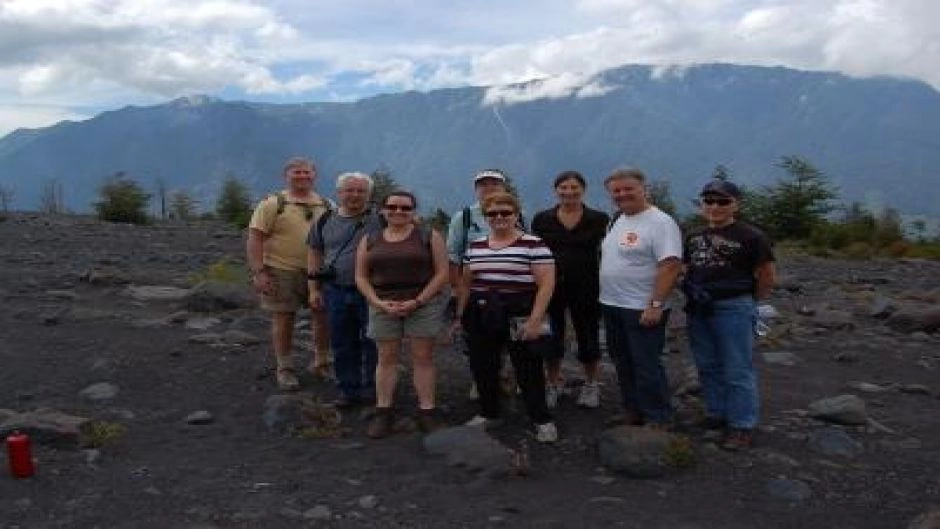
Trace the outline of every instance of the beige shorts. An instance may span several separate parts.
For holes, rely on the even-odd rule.
[[[436,338],[444,326],[444,310],[448,297],[442,294],[438,294],[427,303],[405,318],[401,318],[390,315],[369,305],[369,319],[367,329],[367,336],[374,340],[385,340],[400,339],[405,337],[414,338]]]
[[[308,305],[308,295],[306,271],[300,270],[286,270],[274,268],[268,268],[274,287],[274,291],[272,295],[261,294],[261,307],[265,310],[273,312],[296,312],[301,308]]]

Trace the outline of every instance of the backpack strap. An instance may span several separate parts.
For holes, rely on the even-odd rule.
[[[469,231],[472,225],[472,209],[468,206],[461,211],[462,216],[461,220],[462,224],[461,242],[459,255],[461,262],[467,251],[469,243]]]
[[[333,209],[328,207],[326,211],[317,219],[315,227],[317,231],[318,238],[323,245],[323,230],[326,223],[329,218],[333,213]]]

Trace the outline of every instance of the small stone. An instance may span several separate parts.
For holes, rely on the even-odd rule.
[[[217,333],[203,333],[201,334],[193,335],[188,338],[188,342],[196,344],[204,344],[204,345],[221,343],[223,339],[222,335]]]
[[[318,505],[303,512],[302,516],[306,519],[323,521],[332,519],[332,513],[330,508],[325,505]]]
[[[379,500],[375,495],[367,495],[359,498],[358,503],[359,507],[365,509],[371,509],[375,508],[378,504]]]
[[[160,496],[163,494],[158,488],[151,486],[144,489],[143,492],[149,495],[154,496]]]
[[[904,393],[913,394],[928,395],[932,394],[930,390],[926,385],[918,384],[906,384],[899,387],[899,390]]]
[[[78,393],[80,396],[88,400],[95,401],[101,401],[113,399],[119,394],[119,387],[113,383],[105,382],[100,382],[87,387]]]
[[[21,510],[28,510],[32,505],[32,500],[29,498],[21,498],[14,501],[13,503],[15,507]]]
[[[590,481],[600,484],[605,486],[615,482],[615,478],[610,476],[606,476],[600,475],[602,476],[594,476],[590,478]]]
[[[771,480],[768,484],[766,488],[769,495],[774,498],[791,502],[801,502],[808,499],[812,496],[812,489],[803,481],[779,478]]]
[[[831,357],[834,361],[842,363],[855,363],[860,360],[860,356],[857,352],[851,351],[843,351],[836,353]]]
[[[219,318],[211,317],[194,317],[185,321],[184,328],[194,330],[205,331],[217,325],[221,324],[221,320]]]
[[[854,425],[866,425],[868,419],[866,410],[865,401],[854,395],[840,395],[835,397],[820,399],[810,404],[809,408],[811,416],[814,418],[839,424]]]
[[[864,452],[864,448],[862,444],[854,439],[841,429],[835,428],[825,428],[809,433],[808,444],[813,451],[825,456],[834,457],[854,458],[860,455]]]
[[[96,449],[84,449],[85,463],[88,465],[92,466],[96,466],[100,458],[101,454],[100,450]]]
[[[624,499],[619,497],[605,496],[598,496],[598,497],[589,498],[588,502],[595,504],[599,503],[610,504],[622,504],[626,501]]]
[[[867,393],[881,393],[885,392],[890,391],[890,387],[883,386],[866,382],[860,381],[852,381],[847,384],[848,388],[860,391]]]
[[[200,410],[191,413],[185,417],[184,421],[189,424],[194,425],[206,425],[214,422],[214,418],[212,414],[205,410]]]
[[[257,345],[264,341],[260,338],[247,332],[235,329],[229,329],[224,332],[222,336],[225,343],[243,345]]]
[[[761,354],[765,362],[772,365],[793,366],[803,361],[799,356],[789,352],[766,352]]]

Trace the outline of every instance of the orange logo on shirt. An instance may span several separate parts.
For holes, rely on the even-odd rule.
[[[621,242],[621,246],[632,247],[636,247],[639,243],[639,235],[635,232],[629,231],[624,233]]]

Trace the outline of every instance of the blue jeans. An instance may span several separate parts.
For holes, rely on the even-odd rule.
[[[366,330],[368,322],[368,311],[367,302],[355,287],[329,284],[324,285],[324,299],[326,306],[331,336],[331,346],[334,356],[334,367],[339,388],[346,397],[354,399],[362,398],[363,393],[373,393],[377,360],[377,349],[374,341],[366,337]]]
[[[713,302],[713,310],[708,314],[690,313],[688,320],[688,332],[691,348],[698,370],[707,412],[710,417],[726,420],[730,427],[740,429],[753,429],[758,422],[759,400],[757,377],[753,364],[753,331],[756,319],[756,305],[753,298],[748,295]]]
[[[665,334],[669,311],[664,311],[662,319],[657,325],[650,327],[641,326],[639,320],[642,311],[602,305],[608,352],[615,364],[624,406],[627,410],[639,413],[646,423],[667,423],[673,418],[668,385],[664,368],[661,361],[661,356],[665,343]]]

